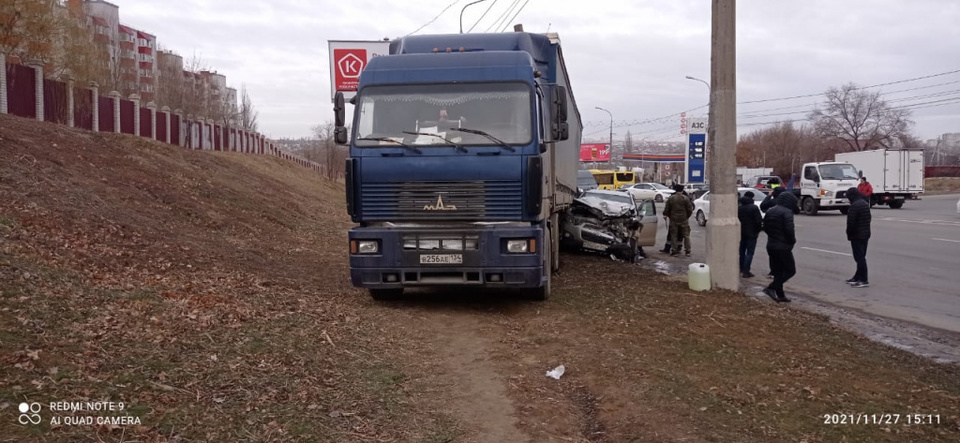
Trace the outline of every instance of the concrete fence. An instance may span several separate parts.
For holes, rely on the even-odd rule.
[[[4,54],[0,54],[0,99],[0,114],[8,114],[94,131],[130,134],[191,149],[234,152],[275,156],[321,173],[325,173],[323,165],[286,152],[263,135],[237,128],[234,122],[218,122],[201,116],[185,115],[179,110],[171,110],[165,106],[159,109],[154,102],[142,104],[138,95],[134,94],[124,100],[117,91],[110,91],[107,96],[101,96],[99,86],[93,82],[84,86],[76,85],[72,79],[62,82],[44,78],[41,63],[7,64]]]

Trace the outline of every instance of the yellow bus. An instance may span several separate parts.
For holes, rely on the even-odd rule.
[[[626,184],[630,184],[635,183],[635,176],[633,172],[627,171],[601,170],[593,169],[590,170],[597,182],[599,189],[615,190]]]

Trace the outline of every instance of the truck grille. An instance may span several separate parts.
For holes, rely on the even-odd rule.
[[[365,220],[512,220],[519,220],[522,215],[522,187],[520,181],[465,181],[461,182],[414,182],[392,183],[364,183],[361,189],[361,211]]]

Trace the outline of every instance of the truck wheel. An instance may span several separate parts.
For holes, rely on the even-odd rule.
[[[808,197],[804,199],[802,206],[803,212],[807,215],[817,215],[819,208],[819,202],[812,198]]]
[[[401,298],[403,294],[403,288],[391,288],[389,289],[369,289],[369,293],[371,297],[375,300],[380,301],[388,301],[397,300]]]
[[[849,207],[841,207],[839,210],[841,214],[845,215],[848,213]]]
[[[891,200],[888,204],[888,206],[892,209],[899,209],[903,206],[904,202],[900,200]]]
[[[545,258],[544,256],[543,267],[546,274],[546,280],[542,287],[537,288],[533,288],[528,291],[528,297],[533,300],[538,301],[544,301],[550,298],[552,287],[552,270],[553,256],[551,248],[544,248]],[[551,231],[548,227],[548,234],[552,235]]]
[[[703,227],[706,225],[707,221],[705,215],[702,210],[698,210],[696,216],[696,220],[699,226]]]

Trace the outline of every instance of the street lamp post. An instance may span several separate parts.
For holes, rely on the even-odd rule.
[[[687,75],[685,78],[689,80],[699,81],[705,85],[708,89],[708,105],[707,138],[707,142],[704,151],[704,174],[705,178],[709,178],[708,169],[709,154],[710,148],[713,144],[714,140],[713,123],[713,110],[712,89],[709,83],[701,79]]]
[[[462,21],[463,13],[466,8],[472,5],[485,1],[487,0],[476,0],[466,5],[461,9],[460,18],[460,34],[463,34],[463,30]],[[482,16],[481,19],[483,18]]]
[[[608,110],[604,108],[600,107],[595,107],[595,109],[604,111],[605,112],[609,114],[610,120],[609,146],[611,153],[611,159],[612,161],[613,145],[613,135],[612,128],[613,120],[612,113]]]

